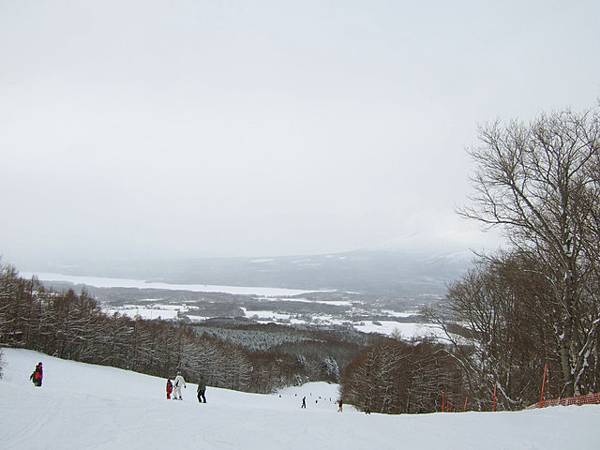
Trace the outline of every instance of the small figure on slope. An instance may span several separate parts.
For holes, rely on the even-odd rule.
[[[302,400],[302,404],[301,408],[306,408],[306,397],[304,396]]]
[[[166,389],[167,399],[170,400],[171,398],[171,394],[173,390],[173,382],[172,384],[170,377],[167,381],[166,385]]]
[[[181,391],[181,387],[187,388],[185,381],[183,377],[179,371],[178,371],[176,376],[174,380],[174,395],[173,399],[177,399],[182,400]]]
[[[343,400],[340,398],[338,401],[338,412],[343,412]]]
[[[36,366],[34,372],[30,375],[30,379],[36,387],[41,387],[42,385],[43,375],[43,371],[42,364],[40,361]]]
[[[206,391],[206,384],[205,380],[203,376],[201,376],[199,380],[198,385],[197,394],[199,402],[202,403],[202,402],[206,403],[205,393]]]

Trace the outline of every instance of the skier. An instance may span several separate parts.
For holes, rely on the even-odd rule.
[[[197,394],[199,402],[202,403],[202,402],[206,403],[205,393],[206,391],[206,384],[205,380],[203,376],[201,376],[199,381],[198,383]]]
[[[341,398],[338,401],[338,412],[343,412],[343,402]]]
[[[173,385],[170,379],[170,377],[167,381],[166,388],[167,399],[170,400],[171,398],[171,394],[173,390]]]
[[[304,396],[302,400],[302,404],[301,408],[306,408],[306,397]]]
[[[31,380],[34,385],[37,385],[36,379],[35,379],[37,375],[37,367],[39,366],[36,366],[36,367],[32,373],[31,372],[30,378],[30,382]]]
[[[41,387],[42,385],[43,373],[42,363],[40,361],[36,366],[34,372],[31,374],[30,379],[36,387]]]
[[[174,380],[174,397],[172,398],[182,400],[181,391],[181,387],[187,388],[186,385],[185,381],[183,377],[179,371],[178,371],[176,376]]]

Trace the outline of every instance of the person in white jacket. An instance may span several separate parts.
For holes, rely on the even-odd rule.
[[[173,383],[174,389],[174,394],[173,399],[177,399],[182,400],[181,391],[181,389],[182,385],[185,389],[186,388],[186,384],[184,379],[180,372],[177,372],[177,376],[175,378]]]

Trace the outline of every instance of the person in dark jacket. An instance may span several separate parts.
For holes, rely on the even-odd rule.
[[[43,369],[42,364],[40,361],[36,366],[36,367],[33,373],[31,374],[30,379],[36,387],[40,387],[42,386],[43,374]]]
[[[198,383],[197,394],[199,402],[202,403],[202,402],[206,403],[205,393],[206,391],[206,384],[205,380],[203,376],[201,376],[199,381]]]
[[[302,400],[302,404],[301,408],[306,408],[306,397],[304,396]]]
[[[169,377],[168,381],[167,379],[166,389],[167,399],[170,400],[171,398],[171,394],[173,390],[173,386],[172,382]]]

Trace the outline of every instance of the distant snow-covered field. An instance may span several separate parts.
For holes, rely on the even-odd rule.
[[[407,449],[414,450],[596,450],[600,448],[600,406],[562,407],[510,413],[457,413],[391,416],[378,414],[365,415],[345,405],[343,413],[336,413],[337,385],[314,383],[288,388],[272,395],[250,394],[208,387],[206,394],[208,404],[199,404],[195,398],[196,386],[190,383],[183,391],[184,401],[165,400],[165,380],[125,370],[67,361],[23,349],[5,349],[5,378],[0,380],[0,446],[3,450],[72,449],[142,449],[273,450],[325,449],[362,450],[366,449],[389,450]],[[28,379],[37,361],[44,363],[44,382],[41,388],[34,387]],[[300,409],[301,400],[306,395],[308,408]]]
[[[402,338],[407,339],[422,337],[432,337],[438,339],[446,339],[447,337],[445,333],[440,326],[432,324],[414,323],[406,323],[391,321],[380,321],[376,322],[372,321],[366,321],[353,324],[354,328],[361,332],[370,333],[377,333],[387,335],[391,335],[399,332]]]
[[[441,328],[437,325],[414,322],[405,323],[391,320],[387,321],[373,321],[369,320],[359,321],[349,321],[325,314],[316,314],[309,318],[299,314],[279,312],[271,310],[249,310],[244,307],[240,307],[246,318],[252,319],[259,323],[275,323],[295,325],[346,325],[365,333],[377,333],[389,336],[393,334],[399,334],[403,338],[409,340],[415,338],[431,337],[440,340],[446,339],[446,335]],[[137,316],[146,319],[175,319],[182,316],[187,317],[194,322],[199,322],[210,318],[197,316],[193,312],[194,308],[184,304],[168,304],[154,303],[150,305],[134,305],[128,304],[117,307],[103,307],[103,310],[109,314],[118,313],[133,318]]]
[[[389,336],[393,334],[399,333],[402,338],[409,340],[415,338],[431,337],[440,340],[448,338],[440,326],[432,324],[427,324],[415,322],[406,323],[394,321],[350,321],[337,318],[330,315],[322,314],[316,314],[309,320],[302,320],[300,315],[289,313],[281,313],[269,310],[248,310],[242,306],[245,317],[255,320],[260,323],[281,322],[285,323],[296,324],[335,325],[348,325],[359,331],[366,333],[377,333]]]
[[[187,284],[174,284],[130,279],[67,275],[55,273],[35,273],[41,281],[59,281],[96,287],[111,288],[115,287],[145,289],[178,290],[197,292],[227,293],[257,297],[257,301],[264,301],[266,308],[259,310],[251,310],[241,307],[245,317],[253,319],[260,323],[274,322],[293,325],[311,324],[316,325],[348,325],[359,331],[387,335],[398,333],[405,339],[428,337],[444,339],[445,335],[439,326],[431,324],[423,324],[416,322],[406,323],[394,321],[393,318],[408,318],[418,313],[412,312],[402,312],[385,309],[380,312],[393,320],[375,321],[369,320],[353,321],[329,314],[317,313],[310,317],[300,314],[272,310],[266,305],[275,301],[287,303],[297,302],[350,308],[355,312],[359,310],[360,301],[340,300],[315,300],[297,296],[311,292],[300,290],[279,288],[226,286]],[[160,303],[160,299],[146,299],[142,302],[152,302],[152,304],[128,304],[121,306],[112,306],[102,305],[104,311],[110,314],[117,313],[132,317],[138,316],[145,319],[174,319],[185,316],[195,323],[211,317],[194,315],[194,306],[188,306],[186,300],[179,303]],[[32,273],[24,272],[23,277],[32,277]]]
[[[290,298],[282,297],[264,297],[260,300],[271,301],[296,302],[301,303],[317,304],[321,304],[333,306],[352,306],[354,302],[346,300],[316,300],[301,298],[294,297]]]
[[[102,308],[105,313],[110,314],[116,313],[127,316],[131,318],[139,317],[150,320],[157,319],[169,320],[177,318],[180,312],[185,313],[191,309],[185,304],[180,305],[164,304],[155,303],[151,305],[132,305],[128,304],[118,307],[113,308],[107,307]]]

